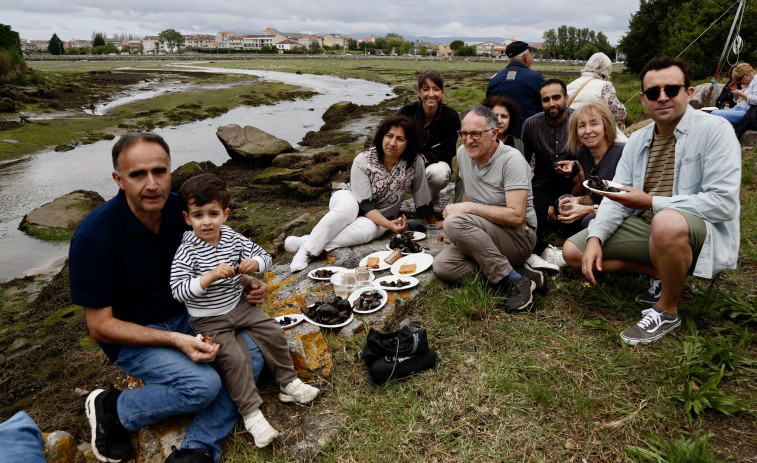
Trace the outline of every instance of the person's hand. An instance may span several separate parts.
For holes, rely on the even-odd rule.
[[[403,215],[402,217],[390,221],[390,228],[394,233],[399,234],[403,233],[407,228],[407,222]]]
[[[212,281],[216,281],[221,279],[225,279],[233,277],[236,273],[233,267],[225,263],[219,263],[214,269],[209,272],[212,278]]]
[[[239,265],[237,269],[240,274],[246,274],[248,275],[260,271],[259,264],[255,259],[249,258],[245,258]]]
[[[619,189],[629,193],[608,193],[604,192],[600,193],[607,198],[617,202],[629,208],[642,210],[651,209],[652,207],[652,196],[639,189],[628,186],[623,186]]]
[[[592,284],[597,284],[594,274],[594,270],[602,272],[602,259],[603,253],[600,241],[595,237],[590,237],[587,241],[582,261],[582,273]]]
[[[554,168],[556,173],[562,176],[566,176],[570,174],[573,169],[574,161],[566,160],[561,161],[557,161],[556,165]]]
[[[586,216],[594,212],[594,205],[580,205],[577,198],[564,198],[560,203],[561,212],[558,218],[561,223],[569,224]],[[562,206],[569,203],[571,203],[571,208],[565,208]]]
[[[242,285],[246,296],[246,300],[251,304],[261,304],[265,302],[268,290],[268,286],[263,282],[253,277],[243,275],[242,280]]]
[[[554,223],[557,219],[557,215],[556,217],[554,206],[549,205],[548,209],[547,220],[548,223]]]
[[[181,333],[176,333],[176,338],[175,345],[190,358],[193,362],[200,363],[207,363],[212,362],[215,358],[220,346],[217,344],[208,344],[201,341],[194,336]]]
[[[449,204],[444,208],[442,216],[446,219],[450,215],[456,213],[464,213],[468,212],[467,206],[469,202],[462,202]]]

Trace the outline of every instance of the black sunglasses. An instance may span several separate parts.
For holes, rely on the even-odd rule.
[[[675,98],[679,93],[681,88],[687,86],[684,84],[680,84],[676,85],[667,85],[663,88],[657,87],[653,87],[643,91],[642,92],[648,100],[656,100],[660,97],[661,91],[665,90],[664,91],[668,98]]]

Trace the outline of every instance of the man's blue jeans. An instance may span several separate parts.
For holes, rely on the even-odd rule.
[[[17,413],[5,422],[0,423],[0,448],[2,448],[2,456],[0,456],[0,461],[7,462],[45,463],[46,459],[43,450],[43,446],[42,433],[32,419],[28,416],[26,412],[22,411]]]
[[[115,365],[127,374],[139,378],[146,384],[142,387],[126,390],[119,396],[117,404],[119,419],[127,430],[134,431],[174,415],[192,413],[196,414],[186,430],[186,436],[181,448],[211,449],[214,453],[214,461],[220,457],[221,442],[230,432],[239,418],[237,408],[223,385],[220,377],[210,364],[194,362],[177,348],[160,346],[123,346],[116,361]],[[183,314],[159,325],[148,325],[152,328],[191,334],[187,315]],[[251,353],[256,382],[265,363],[258,347],[251,338],[244,334]]]

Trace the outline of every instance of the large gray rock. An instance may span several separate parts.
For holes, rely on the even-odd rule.
[[[218,127],[216,134],[232,159],[243,161],[259,167],[266,167],[271,166],[273,159],[279,154],[294,151],[293,147],[289,143],[255,127],[251,126],[240,127],[237,123]]]
[[[62,196],[34,210],[23,218],[20,224],[19,229],[35,237],[48,240],[66,240],[70,239],[77,226],[84,217],[104,201],[104,200],[97,192],[78,190]]]
[[[754,149],[753,148],[757,147],[757,131],[748,130],[750,131],[745,131],[740,140],[743,149],[748,150]]]
[[[701,84],[695,87],[695,91],[690,104],[696,109],[700,109],[704,107],[711,107],[715,105],[720,94],[725,85],[720,83],[707,83],[705,84]]]

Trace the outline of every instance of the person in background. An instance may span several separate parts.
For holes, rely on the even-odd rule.
[[[520,124],[520,109],[517,103],[512,98],[501,96],[489,96],[483,100],[482,105],[491,109],[497,115],[499,123],[499,140],[506,145],[515,148],[523,154],[525,150],[522,140],[514,135],[515,127]]]
[[[433,70],[427,70],[418,77],[417,89],[419,101],[407,104],[398,110],[396,114],[406,116],[417,122],[422,129],[420,135],[421,139],[419,151],[424,160],[425,173],[431,195],[434,208],[437,213],[441,213],[440,193],[449,183],[452,171],[452,163],[456,150],[457,132],[460,128],[460,118],[456,110],[442,102],[444,94],[444,82],[440,73]],[[460,187],[456,183],[456,190]]]
[[[507,45],[505,52],[510,61],[507,67],[501,70],[490,79],[486,91],[486,96],[507,96],[516,101],[521,111],[522,118],[514,125],[512,134],[521,138],[523,124],[525,120],[543,110],[540,100],[540,91],[544,78],[541,73],[531,69],[534,60],[533,49],[524,41],[515,41]]]
[[[736,106],[732,108],[721,109],[713,111],[712,114],[724,118],[733,125],[738,124],[751,106],[757,104],[757,81],[754,80],[755,72],[753,68],[747,63],[741,63],[735,67],[732,73],[732,79],[728,87],[736,102]],[[736,87],[741,84],[742,89]]]
[[[591,56],[584,67],[579,78],[567,85],[568,99],[568,108],[577,109],[589,102],[599,99],[605,101],[613,116],[617,127],[616,139],[624,143],[627,139],[622,131],[626,125],[627,112],[623,103],[618,99],[616,91],[610,80],[612,69],[612,61],[603,53],[599,52]]]
[[[401,233],[407,229],[407,221],[399,212],[408,189],[412,191],[418,217],[432,223],[436,223],[429,190],[426,180],[423,158],[419,154],[420,141],[417,124],[406,116],[394,115],[385,119],[378,128],[374,139],[375,147],[356,156],[352,165],[350,181],[339,185],[332,194],[329,203],[329,212],[318,222],[309,235],[287,237],[285,241],[285,251],[296,253],[290,265],[290,271],[297,272],[305,269],[312,257],[320,255],[322,251],[368,243],[390,230],[394,233]]]

